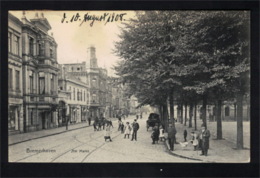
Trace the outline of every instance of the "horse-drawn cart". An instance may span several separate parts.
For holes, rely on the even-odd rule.
[[[159,115],[155,113],[151,113],[148,118],[147,123],[146,121],[147,132],[149,128],[149,127],[153,127],[152,128],[157,125],[158,126],[159,126],[161,122],[160,121]]]

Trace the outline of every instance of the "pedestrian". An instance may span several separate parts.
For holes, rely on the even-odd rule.
[[[173,151],[174,149],[174,145],[176,138],[175,136],[177,132],[175,128],[172,124],[169,124],[168,133],[168,139],[170,147],[170,150]]]
[[[126,125],[124,131],[124,137],[125,139],[127,135],[128,137],[129,140],[129,136],[130,134],[132,129],[129,123],[130,122],[126,122]]]
[[[164,132],[164,130],[161,124],[159,131],[159,135],[160,141],[165,141]]]
[[[70,117],[66,116],[66,130],[68,130],[69,118]]]
[[[193,131],[192,133],[191,131],[191,135],[192,139],[191,142],[194,147],[194,151],[198,150],[197,149],[198,144],[197,133]]]
[[[151,143],[154,144],[155,144],[156,141],[158,144],[159,136],[159,131],[158,126],[154,126],[153,129],[151,137],[153,142]]]
[[[200,135],[199,133],[199,137],[201,141],[201,146],[202,152],[201,156],[203,155],[207,156],[209,147],[209,141],[210,135],[210,131],[206,129],[205,125],[202,125]]]
[[[185,129],[183,134],[184,136],[184,141],[187,142],[187,130]]]
[[[89,127],[91,124],[91,117],[93,116],[89,116],[88,119]]]
[[[139,115],[137,113],[136,117],[136,121],[138,119]]]
[[[121,133],[124,133],[124,124],[125,123],[121,122],[121,126],[120,127]]]
[[[111,126],[108,122],[108,124],[106,124],[106,127],[104,133],[104,135],[105,143],[107,139],[111,140],[109,141],[112,142],[111,135]]]
[[[98,127],[97,129],[98,125],[98,121],[97,117],[96,117],[93,124],[94,130],[94,131],[98,131]]]
[[[133,141],[134,138],[137,142],[137,132],[139,129],[139,124],[138,124],[136,119],[135,119],[132,125],[132,130],[133,134],[132,132],[132,137],[131,141]]]
[[[140,115],[140,119],[142,119],[142,112]]]
[[[118,131],[122,130],[121,129],[121,124],[122,122],[120,117],[118,120]]]
[[[111,126],[113,129],[113,125],[111,120],[108,121],[108,122]]]

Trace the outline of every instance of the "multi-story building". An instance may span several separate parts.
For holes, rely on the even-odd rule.
[[[23,119],[23,90],[22,85],[23,81],[22,74],[22,24],[20,20],[12,15],[13,14],[9,14],[8,19],[8,91],[9,95],[8,100],[8,106],[9,110],[8,115],[8,129],[10,134],[22,132],[24,131],[23,124],[24,120]]]
[[[58,93],[57,92],[57,73],[58,71],[56,51],[57,45],[53,37],[47,34],[51,27],[43,13],[39,16],[37,12],[34,18],[29,20],[26,17],[24,11],[21,21],[9,14],[9,25],[10,33],[9,46],[13,46],[9,54],[9,60],[12,64],[14,58],[11,53],[15,53],[15,60],[22,59],[21,66],[17,65],[16,71],[9,71],[9,85],[12,89],[14,85],[13,75],[21,80],[16,80],[15,85],[18,93],[22,92],[23,98],[22,108],[17,117],[20,118],[20,130],[25,132],[56,127],[57,119],[57,114],[56,110]],[[12,29],[14,29],[14,21],[16,24],[16,28],[21,26],[21,30],[12,34]],[[14,110],[11,105],[12,101],[9,102],[10,107],[10,111]],[[10,91],[9,99],[11,100],[13,93]],[[21,103],[21,98],[20,101],[16,103]],[[21,123],[23,128],[21,130]],[[12,120],[10,126],[12,125]]]
[[[83,82],[87,84],[88,88],[89,98],[88,106],[90,114],[90,116],[94,117],[98,117],[106,112],[106,94],[107,70],[99,67],[98,66],[97,64],[96,51],[95,47],[91,46],[87,49],[87,58],[85,62],[80,63],[64,64],[64,67],[68,74],[77,78]]]

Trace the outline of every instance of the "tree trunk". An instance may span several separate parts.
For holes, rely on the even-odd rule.
[[[159,113],[161,122],[163,123],[163,120],[162,117],[163,119],[162,115],[163,117],[162,110],[162,106],[160,105],[159,104],[158,109]]]
[[[238,104],[234,103],[234,120],[237,120],[237,105]]]
[[[185,126],[186,126],[187,118],[187,102],[185,102],[185,116],[184,120],[185,118],[184,125]]]
[[[193,111],[193,103],[190,104],[189,113],[189,127],[192,127],[192,123]]]
[[[168,131],[168,110],[167,101],[163,106],[163,121],[164,119],[165,129],[167,133]]]
[[[170,119],[173,125],[175,125],[174,116],[174,108],[173,97],[173,93],[174,92],[170,91],[169,96],[170,110]]]
[[[243,94],[241,93],[240,92],[237,96],[237,149],[243,149]]]
[[[194,105],[195,109],[194,114],[194,118],[195,130],[197,130],[197,102],[195,102],[195,107]]]
[[[180,107],[181,111],[181,124],[183,124],[183,104],[181,102],[181,109]]]
[[[202,116],[203,124],[207,129],[206,115],[207,116],[206,112],[207,102],[207,95],[205,94],[204,93],[203,98],[202,112]]]
[[[222,139],[222,125],[221,112],[222,102],[223,101],[219,100],[217,102],[217,110],[216,114],[217,124],[217,139]]]

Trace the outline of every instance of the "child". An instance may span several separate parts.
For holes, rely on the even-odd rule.
[[[108,138],[110,141],[111,142],[112,142],[111,135],[111,129],[110,124],[107,124],[105,129],[104,136],[105,142]]]
[[[125,127],[124,134],[125,134],[124,137],[125,139],[127,135],[129,140],[129,136],[131,132],[131,128],[132,129],[129,123],[130,122],[127,122]]]
[[[160,142],[161,141],[165,141],[164,132],[164,130],[162,126],[160,126],[159,133]]]
[[[196,132],[191,132],[192,139],[191,142],[194,147],[194,151],[198,150],[197,149],[198,143],[197,135]]]
[[[153,129],[153,131],[151,137],[153,141],[152,144],[155,144],[156,141],[158,144],[159,136],[159,130],[157,126],[156,125]]]

